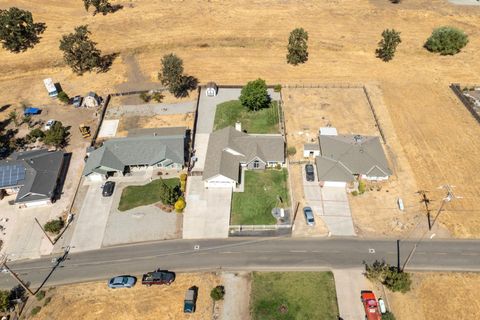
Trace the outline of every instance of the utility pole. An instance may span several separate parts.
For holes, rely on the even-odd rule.
[[[447,192],[447,195],[444,197],[440,206],[432,223],[432,228],[440,214],[443,210],[444,206],[449,202],[456,199],[460,199],[463,197],[457,196],[455,195],[452,189],[455,186],[451,186],[447,184],[440,187],[438,188],[440,189],[444,188]]]
[[[400,267],[400,240],[397,240],[397,272],[402,272],[402,269]]]
[[[431,200],[428,198],[426,194],[429,191],[424,190],[420,190],[416,192],[422,196],[422,198],[420,202],[423,202],[425,206],[427,214],[428,224],[429,229],[430,231],[432,226],[431,222],[431,218],[429,205]]]
[[[8,272],[29,294],[33,296],[34,294],[34,292],[18,277],[16,273],[9,268],[7,264],[7,257],[6,255],[2,255],[0,263],[1,267],[5,268]]]

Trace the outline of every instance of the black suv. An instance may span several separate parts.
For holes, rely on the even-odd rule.
[[[104,197],[108,197],[112,196],[115,186],[115,182],[111,181],[108,181],[103,185],[102,190],[102,194]]]
[[[315,179],[314,168],[312,164],[307,164],[306,166],[305,164],[306,180],[309,181],[314,181]]]

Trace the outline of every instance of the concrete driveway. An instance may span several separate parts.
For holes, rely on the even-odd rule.
[[[232,190],[220,188],[214,189],[205,189],[203,183],[201,176],[192,176],[187,179],[186,201],[187,205],[184,212],[183,229],[183,239],[222,238],[227,238],[229,229]]]
[[[102,245],[106,226],[113,200],[113,196],[109,197],[103,197],[101,187],[103,183],[101,182],[90,184],[75,225],[71,241],[72,252],[75,252],[100,249]]]
[[[311,207],[315,214],[321,218],[325,223],[331,235],[344,236],[352,236],[356,235],[354,228],[347,196],[345,188],[333,187],[320,187],[319,182],[317,181],[310,182],[306,180],[305,171],[302,167],[302,173],[304,193],[307,204]],[[316,168],[315,169],[315,177],[317,177]]]
[[[362,304],[360,300],[360,295],[362,290],[368,290],[370,289],[363,273],[363,269],[356,268],[354,269],[334,269],[333,271],[334,277],[340,316],[344,320],[355,320],[364,319],[365,315]]]

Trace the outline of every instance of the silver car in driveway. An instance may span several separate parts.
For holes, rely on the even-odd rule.
[[[109,280],[108,284],[109,288],[115,289],[118,288],[132,288],[135,284],[137,280],[135,277],[131,276],[123,275],[125,276],[118,276],[113,278]]]
[[[304,207],[303,210],[307,225],[312,226],[316,225],[315,224],[315,222],[313,212],[311,208],[309,207]]]

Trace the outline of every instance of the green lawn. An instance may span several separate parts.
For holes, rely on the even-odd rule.
[[[338,320],[338,310],[334,279],[331,272],[276,272],[264,273],[254,272],[252,286],[250,307],[252,320],[312,320],[310,319],[334,320]]]
[[[140,206],[152,204],[160,201],[159,192],[162,181],[162,179],[157,179],[145,185],[141,186],[129,186],[124,189],[122,193],[118,209],[120,211],[125,211]],[[163,182],[171,187],[180,186],[180,182],[179,178],[172,178],[170,179],[163,179]]]
[[[286,169],[280,170],[250,171],[245,171],[245,184],[244,192],[234,192],[232,202],[231,225],[237,225],[241,224],[246,225],[267,225],[276,224],[276,219],[272,216],[271,211],[277,204],[277,197],[280,196],[283,201],[283,207],[289,207],[288,184],[288,173]],[[279,202],[277,206],[282,206]]]
[[[250,111],[246,108],[237,100],[228,101],[218,105],[216,110],[214,124],[214,131],[229,126],[235,126],[236,121],[240,121],[242,125],[242,129],[250,133],[264,134],[265,133],[278,133],[278,105],[276,101],[272,102],[270,107],[268,108],[257,111]]]

